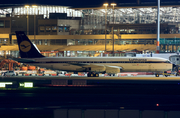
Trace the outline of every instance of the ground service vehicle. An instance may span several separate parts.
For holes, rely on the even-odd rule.
[[[7,71],[3,73],[2,72],[2,76],[16,76],[16,73],[13,71]]]

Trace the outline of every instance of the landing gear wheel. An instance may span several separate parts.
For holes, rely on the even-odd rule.
[[[93,74],[93,77],[99,77],[99,75],[100,74],[97,73]]]
[[[87,75],[87,77],[99,77],[99,74],[97,73],[93,73],[89,72]]]
[[[157,73],[154,75],[157,77],[159,77],[159,74]]]
[[[94,75],[94,74],[89,72],[87,75],[87,77],[93,77]]]

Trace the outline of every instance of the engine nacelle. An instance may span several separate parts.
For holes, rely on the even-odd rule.
[[[86,69],[84,70],[88,71],[97,72],[102,73],[100,72],[105,72],[109,74],[113,74],[120,73],[120,67],[114,66],[103,66],[97,65],[99,66],[95,65],[97,66],[86,67]]]
[[[121,73],[120,72],[120,68],[116,66],[106,66],[106,73],[111,74]]]
[[[97,72],[105,72],[106,68],[107,67],[102,66],[100,67],[93,67],[89,68],[90,71]]]

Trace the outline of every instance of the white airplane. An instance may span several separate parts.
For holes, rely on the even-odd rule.
[[[116,73],[125,72],[155,72],[157,77],[159,76],[159,72],[167,71],[168,70],[172,70],[173,66],[169,60],[163,58],[151,57],[99,57],[46,57],[42,55],[38,49],[29,39],[25,34],[23,31],[16,31],[17,40],[19,48],[21,58],[13,58],[13,60],[15,60],[19,62],[37,66],[54,70],[61,70],[69,72],[88,72],[88,77],[98,77],[100,73],[104,73],[111,74],[115,75]]]

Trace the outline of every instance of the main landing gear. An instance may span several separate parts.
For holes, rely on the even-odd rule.
[[[99,77],[99,74],[98,73],[88,72],[87,77]]]
[[[155,73],[155,77],[159,77],[159,73]]]

